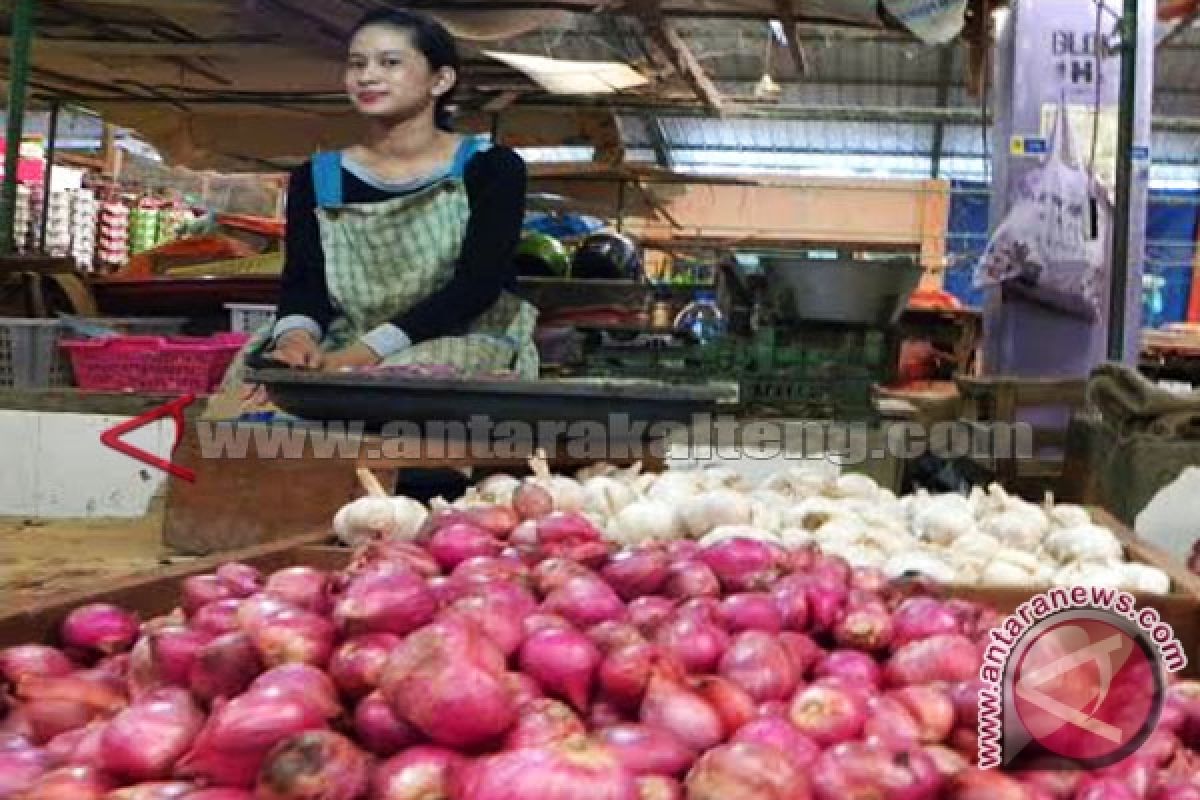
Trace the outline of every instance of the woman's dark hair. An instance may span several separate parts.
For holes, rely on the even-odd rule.
[[[440,22],[426,15],[411,11],[379,9],[368,13],[360,19],[351,31],[348,38],[352,38],[365,28],[375,26],[385,26],[409,32],[414,47],[422,53],[433,71],[448,66],[461,75],[461,59],[454,37]],[[435,125],[444,130],[451,130],[452,115],[449,111],[453,96],[457,88],[457,84],[438,98],[435,108]]]

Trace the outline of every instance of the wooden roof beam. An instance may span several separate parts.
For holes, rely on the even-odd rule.
[[[679,34],[665,18],[659,0],[627,0],[626,10],[639,19],[647,33],[652,49],[657,49],[665,59],[672,65],[709,109],[720,116],[724,116],[727,110],[727,103],[717,86],[707,74],[696,57]]]
[[[269,55],[294,56],[298,54],[312,56],[312,51],[300,46],[290,46],[276,42],[260,40],[168,41],[118,41],[98,39],[61,39],[38,37],[34,42],[35,53],[51,53],[101,57],[110,56],[159,58],[163,57],[178,58],[213,57],[244,58],[248,55],[258,56]],[[7,48],[10,37],[0,36],[0,47]]]
[[[807,55],[800,38],[797,18],[794,5],[795,0],[776,0],[776,5],[779,16],[779,20],[782,25],[789,52],[793,62],[796,73],[802,76],[808,74],[809,70]]]

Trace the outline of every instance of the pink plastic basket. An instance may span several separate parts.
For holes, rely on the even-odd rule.
[[[67,340],[60,343],[69,354],[77,385],[84,389],[114,391],[142,391],[196,393],[209,393],[217,388],[225,372],[239,351],[250,339],[250,335],[238,333],[223,333],[208,337],[117,336],[91,340]]]

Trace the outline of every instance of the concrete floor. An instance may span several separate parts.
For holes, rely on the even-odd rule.
[[[0,594],[6,606],[38,601],[66,591],[83,591],[116,578],[153,570],[162,566],[187,561],[185,557],[172,555],[161,543],[162,513],[157,510],[141,518],[114,520],[34,520],[0,517]]]

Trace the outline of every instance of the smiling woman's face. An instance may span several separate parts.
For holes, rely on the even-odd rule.
[[[452,88],[456,77],[453,68],[432,69],[426,57],[414,46],[410,32],[386,25],[371,25],[359,31],[351,40],[345,75],[346,89],[356,109],[366,116],[410,118],[432,110],[439,96]]]

